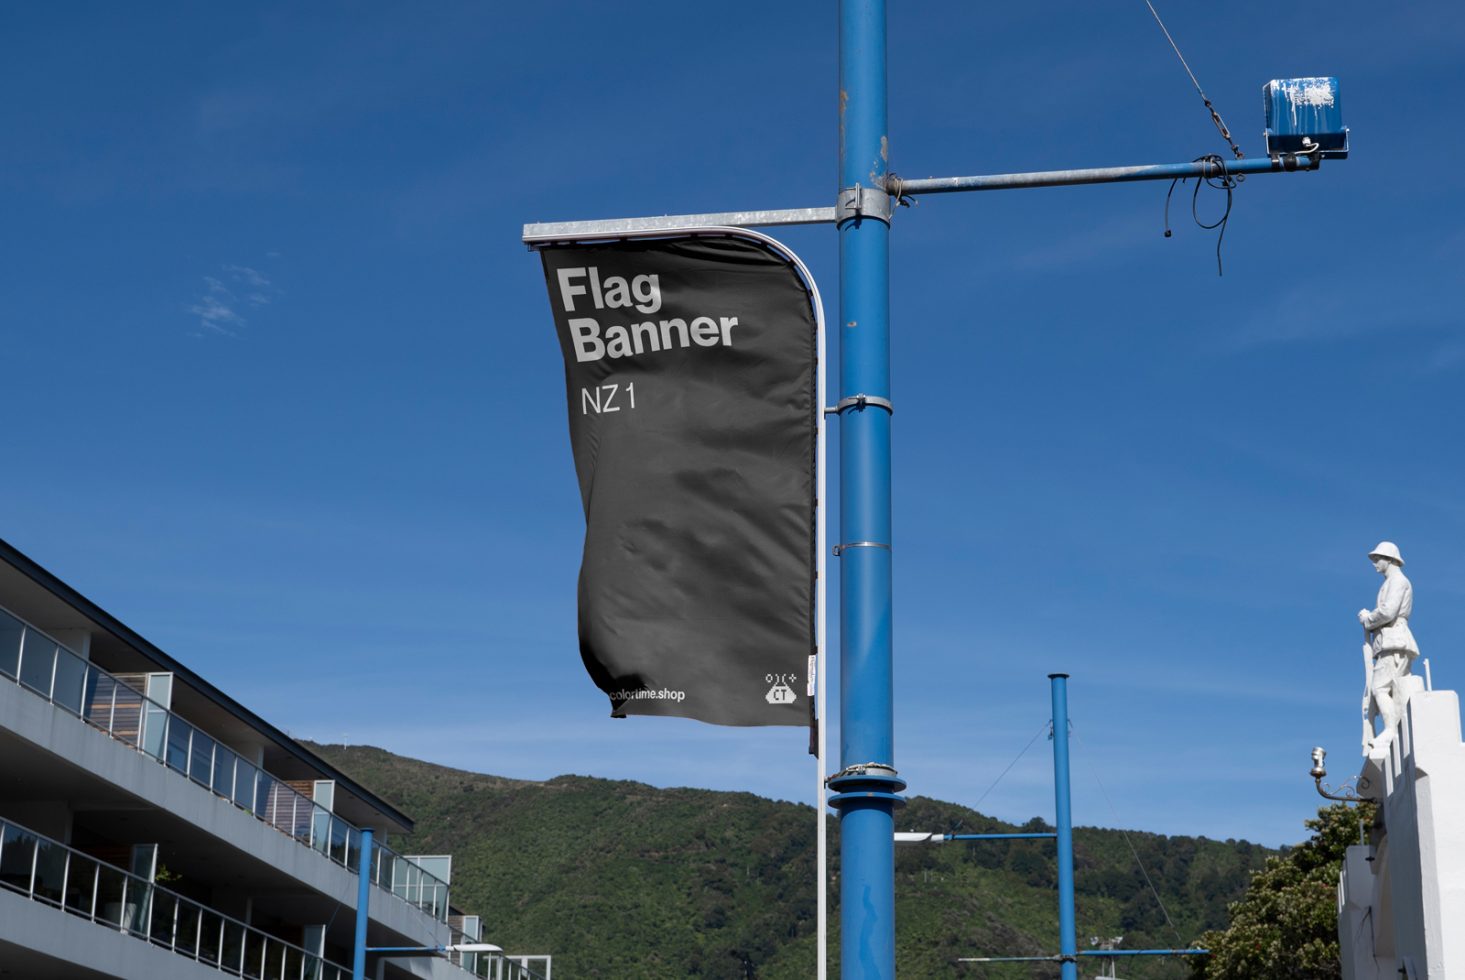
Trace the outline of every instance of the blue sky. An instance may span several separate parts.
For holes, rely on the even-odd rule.
[[[531,779],[571,772],[811,799],[815,776],[799,730],[727,730],[667,719],[614,720],[578,662],[573,603],[582,521],[564,419],[563,376],[537,259],[518,242],[524,221],[832,204],[835,188],[835,4],[523,4],[10,5],[0,16],[0,282],[4,383],[0,534],[242,701],[298,736],[373,744],[448,765]],[[1077,822],[1288,843],[1319,802],[1305,773],[1312,744],[1327,745],[1340,776],[1355,765],[1361,674],[1355,613],[1378,588],[1364,554],[1381,537],[1399,541],[1416,586],[1416,630],[1439,687],[1460,687],[1459,640],[1465,636],[1465,465],[1459,447],[1465,194],[1448,167],[1463,151],[1465,11],[1456,3],[1157,4],[1248,155],[1261,153],[1261,85],[1275,76],[1338,74],[1354,154],[1312,175],[1252,177],[1238,191],[1218,279],[1211,237],[1175,207],[1173,239],[1162,238],[1163,183],[927,198],[895,220],[892,297],[895,430],[897,761],[913,792],[973,804],[1047,718],[1047,672],[1071,672]],[[1054,1],[1018,5],[892,4],[890,110],[893,169],[914,177],[1181,161],[1224,147],[1144,5]],[[1004,818],[1052,817],[1047,745],[1039,742],[980,806]],[[804,227],[778,232],[837,296],[833,231]]]

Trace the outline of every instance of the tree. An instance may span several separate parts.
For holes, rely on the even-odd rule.
[[[1278,857],[1269,858],[1264,869],[1254,874],[1243,897],[1229,906],[1230,924],[1225,930],[1206,932],[1199,942],[1211,955],[1192,958],[1192,980],[1336,980],[1341,974],[1336,918],[1336,893],[1339,870],[1347,847],[1358,842],[1360,819],[1366,826],[1373,821],[1374,805],[1365,803],[1355,807],[1340,803],[1320,809],[1317,818],[1304,822],[1313,833],[1310,839]]]

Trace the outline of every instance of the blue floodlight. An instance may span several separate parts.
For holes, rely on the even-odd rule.
[[[1268,155],[1318,152],[1324,158],[1346,158],[1348,154],[1348,129],[1343,125],[1338,80],[1332,76],[1271,80],[1264,88],[1266,146]]]

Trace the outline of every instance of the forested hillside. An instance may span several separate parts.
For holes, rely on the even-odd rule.
[[[417,833],[390,843],[405,853],[453,853],[453,904],[484,916],[487,937],[511,951],[553,953],[557,980],[593,977],[809,978],[814,974],[815,828],[811,808],[738,793],[655,788],[639,783],[572,776],[531,783],[444,768],[366,747],[321,745],[315,751],[416,819]],[[986,966],[958,964],[959,956],[1049,954],[1057,952],[1057,913],[1051,841],[902,847],[897,853],[897,964],[901,977],[1057,977],[1057,968],[1041,964]],[[1240,897],[1250,876],[1273,851],[1249,843],[1135,833],[1080,828],[1075,831],[1077,910],[1081,950],[1089,936],[1124,936],[1125,948],[1174,948],[1226,923],[1226,904]],[[1036,820],[1018,829],[957,805],[916,797],[897,815],[900,828],[977,833],[1046,828]],[[1181,960],[1126,961],[1119,974],[1136,979],[1185,977]],[[831,817],[833,952],[837,959],[838,834]],[[1136,850],[1175,924],[1171,929],[1128,846]],[[1080,973],[1092,978],[1099,964],[1089,960]]]

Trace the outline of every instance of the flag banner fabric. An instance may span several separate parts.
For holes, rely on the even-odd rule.
[[[585,668],[610,699],[612,716],[680,716],[728,726],[808,725],[811,717],[807,683],[815,650],[817,323],[813,297],[792,261],[769,244],[729,233],[540,247],[565,367],[570,438],[587,523],[578,589],[579,644]]]

